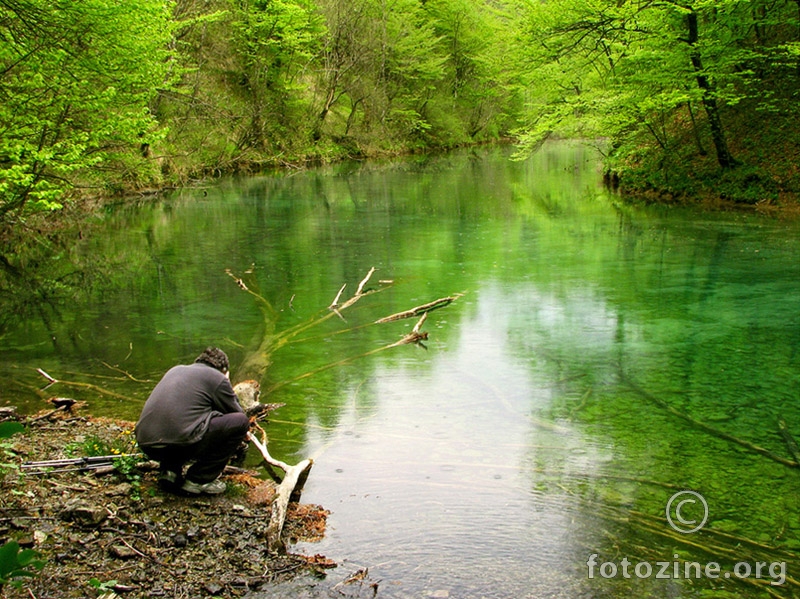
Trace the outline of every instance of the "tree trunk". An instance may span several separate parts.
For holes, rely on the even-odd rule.
[[[695,140],[696,145],[698,152],[701,156],[706,156],[707,152],[704,147],[698,129],[691,101],[687,101],[686,103],[692,126],[693,133]]]
[[[795,1],[797,5],[798,13],[797,18],[798,16],[798,31],[797,40],[795,41],[800,41],[800,0],[795,0]],[[798,76],[800,76],[800,60],[798,60],[796,68]]]
[[[690,57],[695,73],[697,83],[702,92],[702,102],[708,118],[713,143],[716,151],[718,163],[722,169],[729,169],[735,166],[736,162],[728,147],[715,95],[715,90],[712,83],[704,73],[700,54],[696,47],[698,39],[698,22],[696,13],[692,10],[687,16],[687,21],[689,32],[688,42],[692,49]]]

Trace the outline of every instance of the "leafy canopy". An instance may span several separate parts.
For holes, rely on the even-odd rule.
[[[148,103],[166,80],[169,67],[167,50],[170,37],[170,4],[163,0],[139,0],[129,3],[110,0],[1,0],[0,5],[0,219],[25,210],[38,211],[58,208],[76,173],[101,167],[105,161],[132,145],[147,144],[158,135],[158,127],[151,116]]]

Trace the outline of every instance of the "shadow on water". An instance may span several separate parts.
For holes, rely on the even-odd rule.
[[[799,594],[800,509],[796,501],[800,476],[791,447],[791,433],[799,431],[800,255],[798,225],[752,216],[624,206],[601,188],[596,155],[581,145],[558,142],[524,162],[509,161],[510,150],[497,148],[379,163],[345,164],[300,173],[225,180],[205,190],[185,190],[161,201],[111,210],[69,253],[70,265],[87,256],[108,258],[101,275],[58,298],[58,316],[47,321],[34,309],[7,323],[2,341],[3,402],[36,409],[45,394],[81,394],[94,413],[134,419],[154,382],[172,363],[190,361],[205,344],[220,344],[239,364],[258,343],[264,319],[252,297],[238,288],[226,271],[247,275],[248,284],[271,302],[276,332],[303,323],[329,305],[343,283],[352,291],[371,266],[390,286],[272,354],[261,386],[279,388],[265,400],[286,403],[268,425],[271,453],[290,462],[310,455],[316,459],[303,498],[331,510],[327,535],[319,544],[298,543],[293,550],[326,555],[341,564],[324,579],[302,579],[270,591],[268,596],[489,597],[791,597]],[[297,380],[302,374],[399,340],[414,322],[367,326],[382,317],[457,292],[464,296],[427,319],[427,350],[409,344]],[[54,387],[42,393],[38,367],[63,380],[90,382],[119,394],[102,396],[91,389]],[[683,501],[678,514],[665,508],[683,490],[695,490],[707,504]],[[706,520],[702,529],[688,534],[669,525],[676,522]]]

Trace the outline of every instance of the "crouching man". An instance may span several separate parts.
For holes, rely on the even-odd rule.
[[[209,347],[190,365],[179,365],[170,369],[156,385],[145,404],[135,429],[136,439],[142,451],[150,458],[160,463],[159,485],[170,490],[180,490],[191,495],[206,494],[213,495],[223,493],[227,485],[218,479],[230,459],[245,440],[249,427],[249,420],[242,410],[229,380],[229,363],[227,355],[221,349]],[[190,466],[183,477],[183,466],[191,462]]]

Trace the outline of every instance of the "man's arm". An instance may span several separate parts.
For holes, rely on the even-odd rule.
[[[240,405],[237,397],[234,392],[229,380],[226,378],[221,381],[216,390],[215,396],[215,400],[218,410],[223,413],[244,412],[244,411]]]

